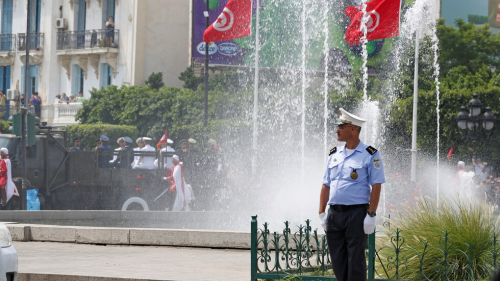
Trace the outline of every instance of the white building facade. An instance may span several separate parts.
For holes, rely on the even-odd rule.
[[[165,85],[181,87],[182,83],[177,79],[190,63],[190,1],[168,0],[0,0],[0,20],[1,24],[0,47],[0,90],[17,89],[29,100],[34,92],[38,92],[42,99],[41,120],[53,125],[62,125],[75,123],[74,116],[82,104],[59,104],[57,96],[63,93],[76,96],[81,92],[87,100],[92,89],[106,88],[110,85],[123,86],[142,85],[152,72],[162,72]],[[29,61],[29,88],[24,89],[26,49],[27,45],[30,50]],[[25,41],[28,5],[30,5],[30,36],[28,45]],[[107,27],[106,22],[113,17],[114,28]]]

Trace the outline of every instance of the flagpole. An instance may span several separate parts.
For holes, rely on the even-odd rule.
[[[419,57],[419,31],[417,28],[416,32],[415,47],[415,59],[414,80],[414,84],[413,107],[412,133],[411,166],[411,180],[412,184],[416,184],[417,158],[417,122],[418,88],[418,79]]]
[[[205,42],[205,70],[204,91],[204,127],[208,126],[207,125],[208,117],[208,81],[209,75],[208,71],[209,59],[209,48],[210,42]],[[209,20],[209,4],[210,0],[206,0],[206,11],[205,15],[206,19],[206,28],[208,28],[210,23]]]
[[[258,105],[259,73],[259,14],[260,0],[256,0],[256,35],[255,68],[254,91],[254,99],[253,122],[253,141],[252,146],[253,150],[252,159],[252,175],[255,176],[257,172],[257,157],[258,125]]]

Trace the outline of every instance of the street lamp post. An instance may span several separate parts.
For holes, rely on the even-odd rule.
[[[477,158],[475,154],[476,146],[476,139],[479,128],[481,123],[483,128],[486,132],[486,141],[489,141],[490,136],[496,119],[489,106],[486,107],[483,115],[481,117],[481,113],[482,103],[478,98],[478,94],[476,92],[473,97],[469,102],[468,106],[469,108],[469,113],[464,105],[461,107],[460,111],[455,118],[458,126],[461,131],[462,137],[464,137],[464,133],[467,135],[466,140],[468,142],[469,132],[472,132],[473,156],[473,159]]]

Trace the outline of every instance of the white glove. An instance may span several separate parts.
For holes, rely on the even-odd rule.
[[[327,216],[325,212],[324,212],[320,214],[319,213],[319,217],[321,225],[322,226],[324,230],[326,230],[326,226]]]
[[[364,230],[365,234],[371,234],[375,231],[376,217],[371,217],[367,214],[364,220]]]

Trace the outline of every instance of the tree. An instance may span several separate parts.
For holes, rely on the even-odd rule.
[[[153,89],[157,90],[163,87],[164,85],[163,81],[163,77],[162,72],[154,73],[154,72],[147,78],[149,79],[145,81],[146,85]]]
[[[500,69],[500,38],[500,34],[493,34],[489,29],[488,23],[481,27],[477,27],[474,23],[466,23],[461,18],[455,21],[457,27],[445,25],[445,19],[439,19],[437,26],[437,35],[439,39],[439,47],[440,51],[439,58],[439,63],[441,70],[441,77],[445,77],[451,69],[460,66],[464,66],[472,73],[476,73],[485,65],[493,69]]]
[[[183,87],[186,89],[196,90],[200,84],[202,84],[204,80],[204,77],[198,77],[194,74],[194,70],[190,67],[188,67],[185,71],[180,74],[179,80],[183,81],[184,83]]]

